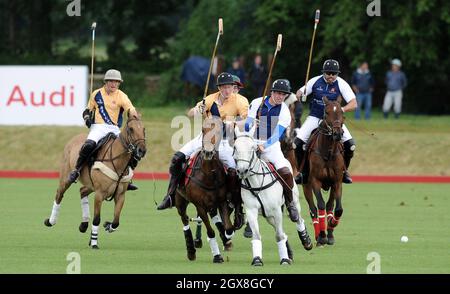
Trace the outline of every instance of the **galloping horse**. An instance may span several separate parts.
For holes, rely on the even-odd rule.
[[[333,231],[338,224],[343,212],[341,200],[342,196],[342,180],[345,169],[341,139],[343,134],[342,128],[344,120],[343,112],[341,106],[342,97],[340,95],[336,101],[331,101],[324,97],[323,100],[325,104],[324,117],[318,128],[311,136],[306,147],[306,157],[307,170],[309,164],[309,177],[306,184],[303,185],[303,190],[310,209],[310,213],[313,220],[316,240],[318,246],[322,246],[326,244],[333,245],[335,241]],[[322,195],[321,189],[327,191],[331,188],[329,199],[326,205]],[[312,193],[313,191],[317,200],[318,212],[313,199]],[[325,220],[325,208],[327,212],[328,229]],[[333,214],[334,200],[337,203]]]
[[[288,243],[287,236],[284,232],[282,224],[283,217],[282,208],[285,202],[283,198],[283,187],[269,167],[268,163],[258,158],[256,151],[258,146],[253,138],[255,127],[252,128],[249,133],[241,133],[237,126],[235,129],[236,138],[234,142],[234,157],[236,161],[238,175],[242,180],[241,193],[249,224],[252,231],[252,243],[253,259],[251,264],[255,266],[263,266],[261,235],[259,231],[258,216],[260,210],[267,221],[267,222],[273,226],[276,232],[276,237],[280,259],[280,264],[291,264],[293,253]],[[300,217],[297,223],[297,229],[303,245],[307,251],[313,247],[305,228],[302,236],[299,230],[299,226],[304,228],[304,220]],[[294,184],[293,193],[293,200],[299,212],[301,211],[298,199],[299,192],[297,186]]]
[[[192,234],[189,225],[189,218],[186,212],[187,207],[190,202],[194,204],[197,210],[198,215],[206,226],[207,232],[208,240],[213,256],[213,263],[221,263],[224,261],[219,249],[214,230],[211,226],[208,214],[215,216],[218,208],[220,216],[224,223],[224,232],[221,232],[221,237],[230,240],[234,232],[232,224],[229,217],[230,213],[227,201],[226,173],[223,165],[219,159],[218,152],[218,145],[222,138],[222,122],[220,118],[214,118],[207,117],[204,121],[202,129],[202,148],[191,166],[192,171],[187,180],[188,182],[177,189],[176,198],[176,206],[182,221],[187,251],[187,256],[189,260],[196,260],[196,251]]]
[[[90,193],[95,192],[94,216],[92,226],[92,231],[89,244],[93,249],[98,249],[97,241],[98,235],[98,227],[100,223],[100,215],[102,202],[109,197],[114,199],[115,203],[114,214],[114,218],[112,222],[105,222],[104,227],[107,232],[111,233],[115,231],[119,225],[120,214],[125,200],[125,193],[132,176],[132,171],[128,164],[133,156],[137,161],[146,155],[146,144],[145,129],[139,115],[130,115],[129,111],[125,130],[120,133],[119,137],[111,137],[103,146],[99,148],[95,159],[95,163],[91,168],[86,164],[80,172],[80,176],[79,180],[83,186],[80,189],[82,212],[82,221],[79,227],[80,232],[85,233],[88,227],[89,218],[89,203],[87,198]],[[88,137],[84,134],[79,134],[71,139],[65,146],[64,153],[60,168],[60,175],[59,186],[57,190],[52,212],[50,218],[45,220],[45,225],[51,227],[56,223],[61,203],[65,192],[71,185],[68,181],[68,174],[74,169],[80,148]]]

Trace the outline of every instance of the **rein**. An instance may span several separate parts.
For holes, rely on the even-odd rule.
[[[125,150],[114,157],[112,151],[114,143],[117,139],[117,137],[112,140],[109,144],[106,151],[101,159],[97,161],[104,162],[111,162],[115,173],[119,176],[116,185],[115,189],[111,196],[106,199],[106,201],[110,201],[114,198],[118,188],[120,181],[125,174],[129,167],[128,163],[132,155],[138,162],[141,158],[135,154],[136,152],[138,143],[143,141],[145,145],[146,138],[144,133],[144,139],[140,139],[134,140],[132,135],[128,126],[129,123],[134,120],[139,120],[135,118],[127,120],[126,131],[126,138],[124,138],[122,131],[118,137],[122,146]],[[130,158],[128,159],[125,167],[119,175],[118,169],[114,163],[114,161],[126,154],[130,154]],[[109,157],[107,160],[105,157],[109,152]]]

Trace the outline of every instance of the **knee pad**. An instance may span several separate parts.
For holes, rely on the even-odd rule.
[[[343,143],[344,147],[344,151],[350,155],[353,156],[354,150],[355,152],[356,146],[355,142],[352,137],[352,139],[348,140]]]
[[[169,170],[171,174],[177,175],[177,174],[181,173],[182,164],[186,161],[186,157],[185,154],[179,151],[175,153],[171,161],[171,165]]]

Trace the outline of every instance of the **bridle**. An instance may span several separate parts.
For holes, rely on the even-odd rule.
[[[331,125],[328,122],[327,118],[327,114],[325,110],[326,106],[324,109],[324,113],[323,118],[320,122],[319,127],[320,134],[321,133],[327,136],[331,136],[334,134],[334,130],[336,129],[340,129],[342,131],[343,120],[337,119],[332,122]],[[339,105],[336,107],[340,107]]]
[[[144,138],[136,139],[134,138],[129,126],[130,121],[139,121],[139,119],[135,118],[130,118],[132,119],[128,119],[126,126],[126,136],[125,140],[122,136],[119,136],[121,142],[127,153],[131,154],[137,161],[141,160],[143,156],[139,147],[138,144],[143,141],[145,146],[146,142],[146,133],[144,128]]]

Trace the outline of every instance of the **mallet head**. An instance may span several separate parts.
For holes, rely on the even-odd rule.
[[[278,34],[277,45],[277,51],[280,51],[281,50],[282,42],[282,34]]]
[[[221,18],[219,18],[218,22],[219,30],[219,34],[222,35],[223,33],[223,19]]]

